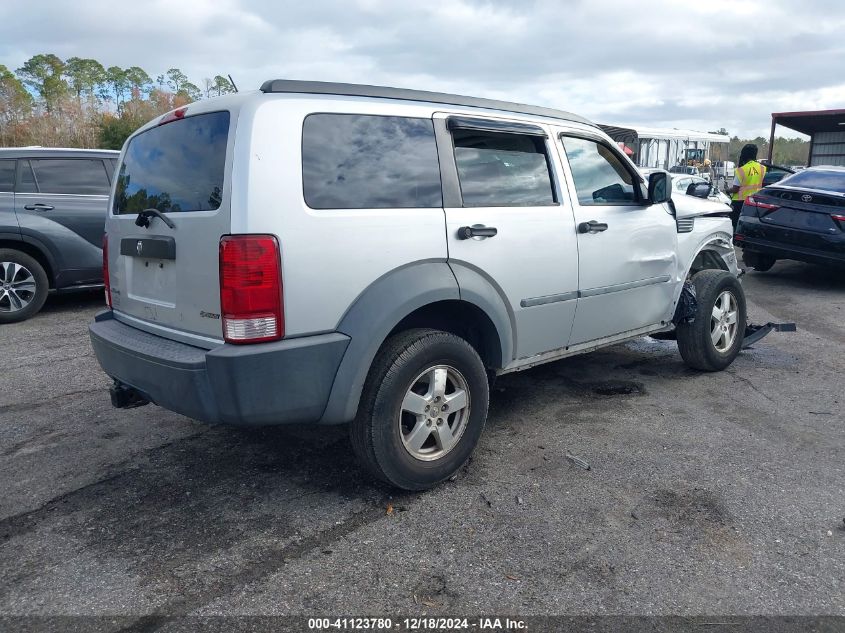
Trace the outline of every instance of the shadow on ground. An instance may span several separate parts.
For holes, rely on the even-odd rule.
[[[81,309],[96,308],[101,307],[105,308],[104,291],[100,289],[74,292],[56,293],[49,295],[40,313],[45,314],[75,311]]]

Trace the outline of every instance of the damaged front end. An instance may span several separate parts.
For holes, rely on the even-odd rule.
[[[698,307],[695,286],[689,278],[684,283],[672,321],[674,326],[684,323],[694,323]],[[748,349],[773,331],[782,332],[796,332],[797,328],[795,323],[779,323],[769,322],[763,325],[757,325],[747,322],[741,349]],[[653,339],[664,340],[677,340],[675,328],[668,330],[654,333],[650,335]]]

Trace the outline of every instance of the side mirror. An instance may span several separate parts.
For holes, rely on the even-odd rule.
[[[710,183],[691,183],[687,188],[686,195],[688,195],[705,199],[709,197],[711,194],[712,187],[711,187]]]
[[[671,186],[669,174],[660,170],[649,174],[648,189],[648,199],[651,204],[657,204],[666,202],[671,199]]]

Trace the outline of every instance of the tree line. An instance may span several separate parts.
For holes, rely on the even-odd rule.
[[[198,87],[178,68],[170,68],[166,72],[152,76],[139,66],[124,68],[117,66],[106,67],[95,59],[75,57],[62,60],[56,54],[36,54],[14,71],[0,63],[0,146],[24,146],[31,145],[118,149],[132,132],[146,122],[172,109],[200,99],[234,92],[234,87],[228,78],[221,75],[203,79]]]
[[[63,60],[54,54],[35,54],[14,72],[0,63],[0,147],[34,145],[118,149],[133,131],[148,121],[172,109],[200,99],[234,92],[234,85],[223,75],[203,79],[198,87],[177,67],[152,77],[140,66],[124,68],[117,66],[106,67],[96,59],[73,57]],[[802,165],[807,163],[809,143],[803,140],[777,137],[772,158],[777,165]],[[742,139],[733,135],[727,148],[720,144],[714,145],[711,152],[713,160],[737,160],[742,146],[750,142],[758,145],[760,158],[768,153],[768,138]],[[723,127],[715,133],[728,134]]]
[[[774,164],[783,166],[806,165],[808,160],[809,152],[809,141],[798,138],[775,137],[774,150],[772,159]],[[742,139],[735,135],[730,138],[727,149],[721,144],[713,144],[710,155],[716,160],[728,160],[737,163],[742,147],[748,144],[755,144],[758,148],[758,158],[767,158],[769,148],[769,139],[761,137]],[[723,128],[712,133],[728,135],[727,131]],[[728,154],[724,156],[726,150]]]

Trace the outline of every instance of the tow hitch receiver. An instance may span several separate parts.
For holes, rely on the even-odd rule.
[[[116,408],[125,409],[134,408],[146,405],[150,402],[140,391],[115,379],[113,385],[109,390],[112,405]]]
[[[742,349],[747,349],[773,331],[784,332],[795,332],[797,328],[795,323],[774,323],[770,322],[762,325],[747,324],[743,342]]]

